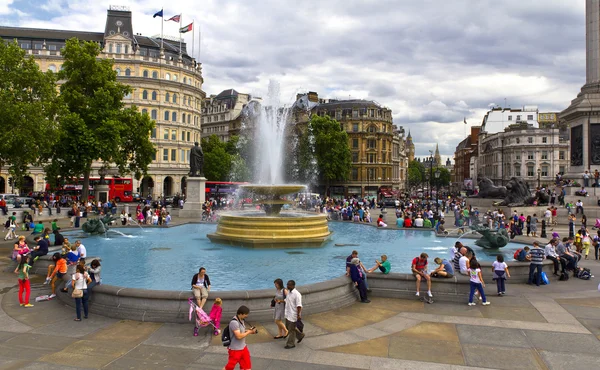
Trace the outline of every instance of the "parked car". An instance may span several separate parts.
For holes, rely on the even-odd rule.
[[[140,195],[142,194],[136,193],[134,193],[133,196],[133,202],[140,202],[144,201],[144,198]]]
[[[165,197],[164,200],[165,206],[169,205],[173,205],[174,201],[174,197],[172,196],[167,196],[169,197]]]

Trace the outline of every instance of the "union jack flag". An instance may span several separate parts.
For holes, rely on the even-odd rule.
[[[165,21],[165,22],[170,21],[180,22],[181,16],[181,14],[177,15],[176,15],[166,20]]]

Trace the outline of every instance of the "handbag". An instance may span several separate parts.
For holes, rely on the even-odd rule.
[[[71,295],[73,299],[74,298],[82,298],[83,296],[83,290],[76,288],[75,287]]]
[[[276,303],[275,299],[272,299],[271,302],[270,307],[274,308],[276,304]]]

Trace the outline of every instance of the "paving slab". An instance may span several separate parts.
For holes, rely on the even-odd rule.
[[[547,322],[540,312],[534,308],[510,307],[503,307],[495,306],[495,300],[489,306],[482,308],[482,314],[484,318],[488,318],[502,320],[524,321],[535,322],[540,322],[544,323]]]
[[[485,328],[469,325],[457,325],[456,327],[461,344],[478,344],[490,346],[516,347],[521,348],[527,348],[531,346],[522,330],[518,329],[514,329],[497,327],[489,327]]]
[[[61,365],[42,362],[35,362],[31,363],[25,364],[21,367],[19,367],[19,369],[28,370],[77,370],[82,368],[80,367],[76,367]]]
[[[152,345],[191,349],[194,350],[200,350],[208,345],[211,338],[212,330],[208,329],[204,329],[198,333],[201,335],[194,337],[193,334],[193,325],[189,324],[179,324],[167,323],[161,325],[158,329],[151,333],[149,337],[142,342],[144,345]],[[214,336],[218,341],[220,346],[220,336]]]
[[[104,367],[117,358],[109,355],[93,354],[83,354],[77,352],[77,347],[73,347],[66,351],[57,352],[44,356],[39,359],[40,362],[45,362],[56,365],[65,366],[71,366],[77,368],[81,368],[98,369]]]
[[[427,340],[449,341],[458,342],[459,340],[455,324],[428,322],[422,322],[412,327],[404,330],[392,336],[401,336],[411,338],[417,338]]]
[[[464,359],[460,343],[452,341],[443,341],[397,336],[390,337],[389,352],[389,357],[399,359],[460,365],[464,365]]]
[[[0,331],[0,343],[4,342],[16,336],[17,334],[18,333],[4,331]]]
[[[159,329],[163,324],[159,323],[143,322],[128,320],[122,320],[114,322],[108,326],[94,332],[86,337],[86,339],[96,341],[118,341],[121,343],[127,343],[136,344],[146,339]]]
[[[388,357],[389,353],[390,336],[383,337],[369,340],[350,344],[341,346],[333,347],[325,349],[325,351],[332,352],[360,355],[369,356],[384,357]]]
[[[75,342],[75,339],[64,337],[57,335],[36,334],[28,333],[23,333],[15,336],[4,342],[3,346],[15,348],[20,348],[20,350],[28,349],[35,350],[50,350],[59,351],[65,348]]]
[[[158,365],[166,364],[183,365],[195,362],[202,355],[201,351],[195,351],[185,348],[177,348],[164,346],[148,345],[138,345],[121,358],[136,359],[143,360]]]
[[[463,349],[467,365],[474,366],[479,366],[489,368],[513,370],[520,369],[524,370],[545,369],[545,366],[537,354],[533,349],[524,349],[495,346],[488,346],[477,344],[464,344]]]
[[[44,326],[42,326],[30,331],[30,333],[39,334],[54,334],[58,333],[62,336],[73,338],[80,338],[95,332],[100,329],[104,328],[115,323],[117,320],[100,316],[93,316],[93,315],[83,322],[76,322],[70,316],[61,321],[57,321]]]
[[[600,353],[600,342],[595,336],[591,335],[564,333],[555,333],[536,331],[526,330],[525,334],[534,347],[543,350],[555,352],[579,353],[583,354],[590,353]]]
[[[314,351],[307,360],[308,363],[318,364],[323,365],[338,366],[350,368],[370,369],[373,357],[368,355],[361,355],[357,353],[338,353],[319,351]]]
[[[586,354],[576,353],[578,354],[570,353],[561,353],[550,351],[540,351],[541,356],[547,365],[548,369],[552,370],[575,369],[597,369],[600,362],[600,354]]]
[[[190,369],[190,364],[185,365],[173,364],[158,363],[150,361],[137,359],[135,358],[122,357],[118,359],[111,362],[104,367],[110,369],[125,369],[129,370],[133,369],[156,370],[162,369],[175,370],[181,370]],[[223,365],[219,368],[222,369]]]
[[[576,318],[587,318],[592,319],[600,317],[600,308],[596,307],[585,306],[577,305],[562,305],[570,314]]]
[[[556,302],[560,304],[581,306],[594,307],[600,308],[600,298],[597,297],[582,299],[579,297],[575,299],[559,299],[561,298],[556,299]],[[597,296],[597,292],[596,290],[596,294]]]
[[[455,316],[466,317],[483,317],[483,315],[479,308],[483,306],[468,306],[466,300],[464,304],[465,305],[453,303],[446,303],[440,302],[426,305],[424,309],[424,314],[435,315]]]
[[[600,318],[596,318],[598,319],[579,319],[579,322],[590,331],[593,335],[600,336]]]
[[[397,312],[390,310],[378,308],[370,308],[363,304],[359,305],[355,305],[342,309],[307,316],[304,320],[331,333],[339,332],[369,325],[389,318],[395,316]]]

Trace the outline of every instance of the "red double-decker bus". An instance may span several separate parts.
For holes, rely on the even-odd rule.
[[[104,178],[104,184],[108,185],[109,189],[109,199],[113,199],[119,202],[133,202],[133,183],[132,178]],[[75,182],[68,183],[54,190],[59,194],[75,196],[80,196],[82,192],[84,178],[80,178]],[[100,183],[100,178],[89,178],[89,191],[91,196],[93,194],[95,186]],[[46,184],[46,191],[51,191],[49,184]]]
[[[205,187],[206,197],[215,196],[224,196],[233,194],[238,189],[240,185],[249,184],[246,182],[233,182],[211,181],[206,181]]]

